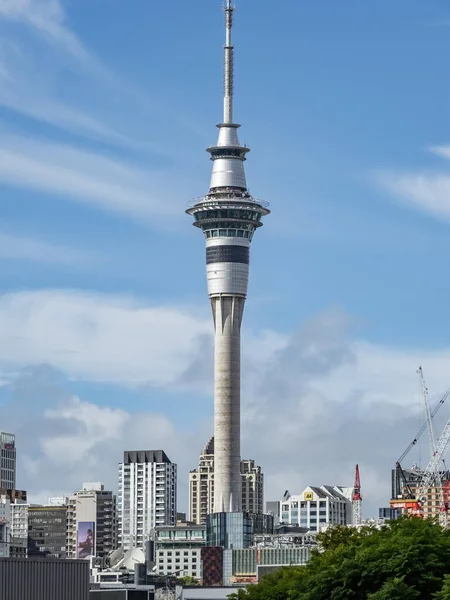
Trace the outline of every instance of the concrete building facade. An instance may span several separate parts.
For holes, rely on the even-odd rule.
[[[67,558],[83,558],[80,554],[80,543],[83,544],[82,535],[83,529],[87,531],[90,526],[92,533],[92,556],[103,557],[117,548],[117,527],[116,498],[112,491],[105,491],[103,483],[98,482],[82,484],[82,489],[74,493],[69,499],[67,510]]]
[[[146,451],[124,451],[124,461],[119,464],[118,491],[118,544],[126,550],[134,547],[144,549],[147,541],[155,528],[166,525],[175,525],[177,510],[177,465],[171,462],[163,450],[148,450]]]
[[[280,523],[299,526],[307,529],[312,532],[318,532],[330,525],[349,525],[352,521],[351,500],[346,496],[347,488],[328,486],[324,485],[320,487],[308,486],[300,495],[290,495],[288,491],[280,503]]]
[[[214,437],[212,437],[204,447],[200,456],[198,468],[190,472],[189,477],[189,521],[199,524],[205,524],[208,514],[214,513]],[[250,459],[240,460],[241,486],[241,506],[243,512],[263,513],[264,499],[264,477],[260,467],[256,465],[254,460]]]
[[[233,119],[233,73],[234,51],[231,38],[234,8],[230,0],[226,0],[225,9],[224,97],[223,121],[218,125],[219,132],[217,143],[207,149],[213,162],[213,167],[209,190],[205,196],[194,201],[187,211],[194,219],[194,225],[202,230],[206,244],[206,271],[208,290],[213,315],[214,337],[214,433],[215,444],[214,512],[237,512],[241,510],[240,435],[240,333],[245,301],[247,294],[251,243],[255,230],[262,226],[261,218],[270,213],[266,203],[252,196],[247,187],[244,165],[249,148],[240,144],[237,133],[239,126]]]

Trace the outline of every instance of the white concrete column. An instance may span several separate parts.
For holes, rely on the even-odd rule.
[[[245,300],[244,296],[229,295],[211,296],[211,300],[215,330],[215,385],[214,396],[215,400],[214,419],[214,512],[236,512],[241,510],[240,440],[240,330]]]

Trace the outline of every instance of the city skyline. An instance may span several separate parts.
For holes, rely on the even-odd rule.
[[[212,329],[203,272],[199,263],[204,244],[184,215],[186,201],[204,191],[210,172],[204,147],[213,142],[211,125],[220,120],[222,19],[219,0],[173,7],[136,0],[131,10],[118,1],[106,6],[84,1],[29,2],[1,4],[0,101],[0,184],[4,201],[0,231],[0,381],[0,418],[2,429],[16,434],[19,455],[17,486],[29,489],[31,502],[73,490],[84,480],[101,480],[113,488],[116,466],[125,448],[164,448],[179,468],[179,509],[187,509],[189,470],[195,465],[203,441],[212,435]],[[237,115],[243,125],[241,142],[253,148],[247,171],[252,192],[271,203],[270,226],[257,234],[242,334],[242,456],[250,456],[264,469],[267,500],[278,498],[286,488],[297,494],[307,484],[352,485],[354,464],[360,464],[365,514],[374,514],[390,498],[389,471],[417,430],[419,402],[415,369],[423,365],[433,402],[449,385],[446,374],[450,351],[444,262],[450,249],[447,230],[448,146],[445,70],[450,42],[447,9],[415,0],[364,6],[286,2],[284,10],[238,1],[234,43],[239,49],[236,79]]]

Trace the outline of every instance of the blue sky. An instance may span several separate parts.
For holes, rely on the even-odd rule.
[[[0,281],[0,390],[2,429],[15,429],[22,452],[18,484],[38,497],[71,491],[90,478],[115,486],[115,468],[123,449],[163,447],[180,469],[180,508],[186,508],[186,478],[212,428],[212,329],[204,270],[204,241],[184,212],[188,200],[207,191],[211,166],[204,148],[216,140],[215,125],[221,118],[223,20],[219,0],[199,0],[195,3],[104,0],[0,0]],[[253,240],[250,287],[243,332],[243,451],[264,467],[267,499],[322,484],[352,485],[354,463],[360,462],[368,514],[389,500],[389,469],[419,427],[416,367],[422,364],[434,400],[446,390],[450,349],[449,290],[450,146],[448,59],[450,48],[450,8],[441,0],[283,2],[282,7],[263,1],[238,0],[235,17],[236,73],[236,119],[241,123],[240,138],[252,148],[245,167],[251,192],[271,202],[272,213]]]

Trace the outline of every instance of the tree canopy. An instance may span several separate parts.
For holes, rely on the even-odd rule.
[[[450,600],[450,531],[432,520],[406,517],[391,522],[378,529],[374,527],[364,527],[359,530],[343,526],[331,528],[318,536],[320,550],[315,550],[308,564],[303,567],[284,567],[266,576],[257,584],[249,587],[230,597],[234,600]]]

